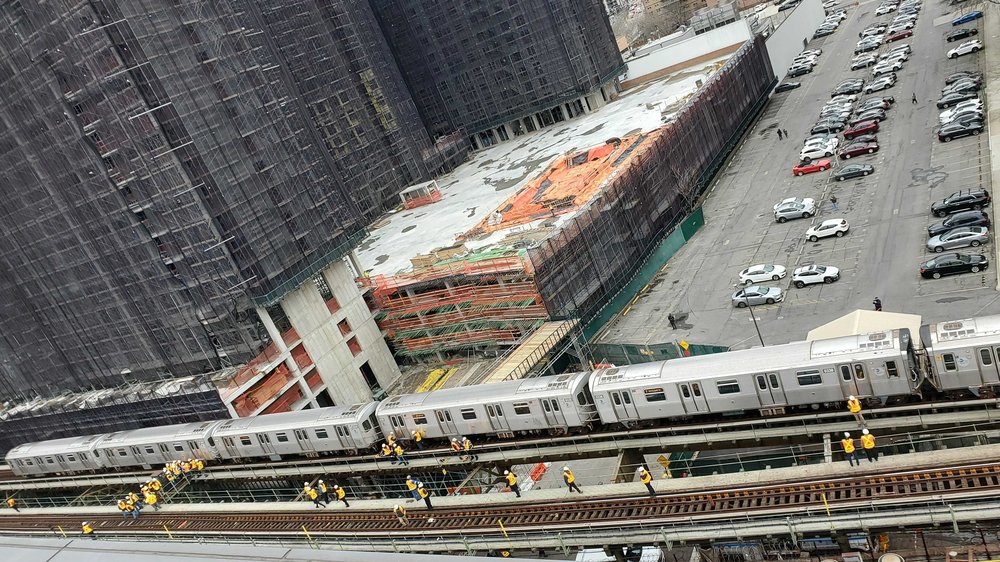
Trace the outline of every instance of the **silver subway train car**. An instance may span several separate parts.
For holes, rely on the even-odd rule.
[[[37,476],[50,474],[84,472],[105,468],[100,458],[95,454],[94,449],[106,435],[90,435],[23,444],[13,448],[6,454],[6,461],[15,475],[22,476]]]
[[[147,469],[178,459],[197,458],[205,460],[218,458],[218,454],[211,440],[212,431],[222,422],[216,421],[189,423],[129,430],[108,434],[96,446],[95,451],[102,460],[104,468],[121,467],[141,467]]]
[[[921,336],[929,365],[928,379],[939,391],[968,391],[975,395],[980,395],[983,387],[1000,386],[1000,315],[989,316],[921,325]]]

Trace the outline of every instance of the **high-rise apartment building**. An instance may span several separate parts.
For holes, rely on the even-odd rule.
[[[625,69],[602,0],[371,0],[428,131],[437,136],[462,128],[477,149],[556,123],[602,107],[617,91],[617,77]]]
[[[294,327],[312,356],[329,355],[336,346],[345,349],[322,370],[330,400],[340,403],[364,397],[352,389],[387,385],[399,373],[372,320],[359,309],[360,294],[342,260],[364,235],[368,219],[396,202],[398,190],[425,178],[441,160],[422,124],[368,3],[345,0],[310,1],[282,0],[6,0],[0,8],[0,238],[0,396],[98,386],[127,379],[177,376],[207,371],[254,357],[269,340]],[[303,286],[322,304],[321,293],[336,293],[337,306],[323,306],[322,315],[303,304]],[[282,300],[293,294],[297,304],[289,309]],[[343,315],[348,308],[352,316],[345,331]],[[367,383],[338,385],[336,378]]]

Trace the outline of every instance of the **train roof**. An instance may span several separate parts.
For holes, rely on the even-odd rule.
[[[50,455],[71,453],[88,451],[101,441],[108,434],[99,434],[66,438],[21,444],[11,449],[6,456],[7,459],[22,458]]]
[[[957,344],[963,345],[975,342],[971,340],[981,339],[1000,340],[1000,314],[982,317],[956,320],[952,320],[922,325],[920,335],[925,348],[947,348]]]
[[[596,372],[591,381],[592,389],[612,389],[633,387],[639,381],[647,380],[651,383],[676,383],[743,374],[767,372],[800,367],[804,368],[814,363],[835,361],[839,358],[846,360],[860,360],[884,356],[886,351],[897,353],[909,343],[909,331],[904,329],[813,341],[802,341],[779,345],[688,357],[658,362],[603,369]]]
[[[100,443],[99,448],[123,447],[194,439],[206,437],[222,421],[211,421],[177,424],[129,430],[108,434],[105,440]]]
[[[348,421],[366,418],[374,412],[377,402],[355,404],[348,406],[337,406],[264,415],[253,417],[228,420],[222,423],[214,432],[214,437],[220,437],[275,430],[309,427],[326,423],[342,421]]]
[[[424,393],[399,395],[391,397],[379,405],[378,414],[418,407],[433,408],[473,402],[482,402],[486,397],[498,400],[521,398],[527,399],[542,396],[555,396],[567,394],[574,394],[585,384],[590,375],[589,371],[558,375],[445,389]]]

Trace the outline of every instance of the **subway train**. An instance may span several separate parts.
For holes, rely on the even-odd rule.
[[[330,454],[354,454],[375,449],[389,433],[406,440],[417,430],[441,444],[454,435],[507,438],[519,435],[552,434],[626,428],[711,414],[736,414],[756,411],[766,416],[825,405],[839,406],[852,394],[872,407],[934,395],[980,394],[984,388],[1000,386],[1000,315],[922,325],[918,332],[923,349],[916,349],[908,328],[780,345],[544,377],[394,396],[384,401],[236,419],[148,428],[17,445],[6,455],[6,462],[17,476],[34,476],[83,472],[115,468],[151,468],[177,458],[196,458],[237,462]]]

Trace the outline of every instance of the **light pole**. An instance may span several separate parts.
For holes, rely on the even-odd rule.
[[[745,290],[748,286],[742,286],[739,284],[734,284],[733,287],[738,288],[742,287],[743,295],[744,300],[750,313],[751,318],[760,342],[762,347],[766,347],[757,323],[753,310],[752,306]]]

